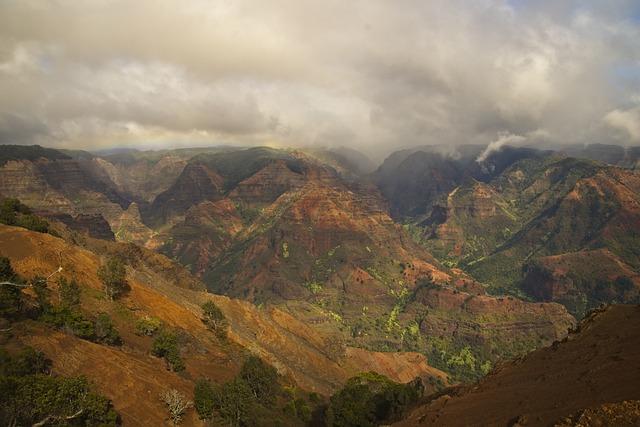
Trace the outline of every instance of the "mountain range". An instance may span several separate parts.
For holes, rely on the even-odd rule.
[[[28,282],[62,268],[61,276],[82,283],[81,313],[106,313],[112,318],[124,344],[118,348],[108,347],[25,318],[12,322],[8,346],[31,346],[44,352],[59,375],[84,374],[107,396],[127,424],[161,425],[162,402],[144,395],[157,395],[169,384],[188,396],[200,376],[223,383],[241,371],[241,361],[253,353],[277,369],[284,385],[300,390],[302,401],[331,408],[328,398],[358,372],[375,371],[403,384],[419,376],[429,395],[451,385],[472,383],[493,371],[481,384],[495,384],[503,363],[564,339],[582,318],[602,303],[640,304],[640,183],[638,150],[598,145],[545,150],[508,146],[489,152],[482,146],[420,147],[393,153],[378,167],[364,155],[349,149],[293,149],[220,147],[153,151],[124,150],[94,153],[21,146],[0,146],[0,195],[7,200],[17,199],[48,224],[48,233],[27,230],[15,223],[0,226],[0,255],[8,258],[16,273]],[[152,338],[134,333],[138,320],[153,317],[181,336],[185,373],[163,369],[152,348]],[[121,299],[109,302],[101,293],[100,265],[113,256],[124,260],[129,289]],[[229,327],[224,340],[210,331],[202,320],[201,305],[210,300],[220,309]],[[295,425],[301,418],[272,412],[265,418]],[[585,400],[572,406],[572,411],[613,400]],[[429,419],[435,402],[411,415]],[[27,304],[38,305],[37,295],[26,292]],[[50,291],[59,293],[60,285],[51,279]],[[122,383],[130,384],[127,395],[120,394]],[[201,422],[190,412],[189,424]],[[131,404],[131,391],[141,397]]]

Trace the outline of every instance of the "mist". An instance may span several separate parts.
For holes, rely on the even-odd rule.
[[[640,7],[637,1],[528,1],[374,0],[317,2],[293,0],[254,1],[156,0],[35,1],[25,0],[1,0],[0,13],[0,143],[39,144],[64,148],[100,149],[114,146],[152,148],[221,144],[289,146],[346,146],[374,154],[420,145],[492,144],[494,148],[510,139],[520,144],[554,144],[611,143],[625,145],[640,144]]]

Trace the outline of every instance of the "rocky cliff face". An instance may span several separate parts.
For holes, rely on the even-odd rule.
[[[150,203],[159,194],[167,190],[175,181],[187,164],[188,158],[178,155],[169,154],[156,158],[156,156],[134,158],[121,158],[117,156],[104,158],[96,157],[92,161],[97,168],[103,171],[108,178],[114,183],[121,192],[133,195],[136,199]]]
[[[117,192],[113,186],[100,180],[79,162],[71,159],[51,160],[45,158],[32,161],[24,160],[10,161],[0,168],[0,193],[8,197],[19,198],[22,202],[35,209],[69,214],[74,216],[80,214],[101,215],[108,221],[115,219],[128,206],[129,202],[125,196]]]
[[[488,255],[500,244],[506,241],[518,227],[519,219],[513,212],[508,200],[503,197],[488,184],[471,180],[470,182],[457,187],[447,195],[446,202],[436,206],[428,219],[420,224],[423,229],[424,243],[433,253],[442,258],[456,261],[462,263]]]

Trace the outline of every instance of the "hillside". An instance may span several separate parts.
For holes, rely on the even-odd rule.
[[[147,425],[162,425],[165,412],[158,397],[166,388],[175,388],[188,396],[192,396],[194,380],[204,376],[218,382],[229,380],[238,372],[242,361],[250,351],[277,367],[280,374],[302,389],[327,395],[338,389],[350,376],[362,371],[375,370],[403,383],[421,375],[428,385],[431,377],[444,379],[444,374],[429,366],[423,356],[413,353],[373,353],[351,348],[329,352],[327,343],[331,338],[307,327],[276,308],[259,309],[249,303],[190,289],[188,273],[179,271],[172,277],[162,273],[168,269],[158,264],[171,262],[149,251],[143,256],[134,254],[127,269],[127,279],[130,289],[121,299],[111,302],[104,298],[101,284],[96,274],[101,262],[99,256],[88,250],[70,244],[59,238],[14,227],[0,226],[0,254],[9,257],[17,273],[28,280],[36,275],[47,276],[62,266],[62,277],[77,280],[81,287],[81,309],[88,317],[100,312],[109,314],[123,341],[120,347],[109,347],[85,340],[71,334],[53,330],[39,322],[24,320],[12,324],[8,335],[4,332],[2,338],[5,345],[15,345],[16,341],[43,351],[53,362],[54,372],[67,375],[84,374],[111,400],[126,424]],[[149,354],[152,338],[135,334],[136,322],[142,318],[155,318],[171,330],[178,331],[183,345],[180,355],[187,369],[182,373],[176,373],[166,368],[162,360]],[[202,323],[200,304],[210,299],[220,307],[229,323],[228,340],[221,340]],[[95,241],[87,245],[102,249],[100,253],[127,253],[133,247],[104,241]],[[58,280],[51,280],[46,284],[54,297],[58,291]],[[189,423],[197,424],[194,417]]]
[[[448,390],[430,399],[397,426],[502,426],[525,425],[529,426],[570,425],[606,425],[627,426],[636,425],[640,419],[637,409],[640,391],[637,386],[640,380],[640,371],[636,368],[640,363],[640,306],[621,306],[609,306],[601,312],[589,317],[582,322],[577,332],[573,333],[565,340],[498,367],[488,376],[477,384]]]

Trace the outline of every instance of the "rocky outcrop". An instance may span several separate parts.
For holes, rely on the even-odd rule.
[[[147,222],[158,225],[170,221],[172,217],[183,215],[189,208],[204,201],[215,201],[223,198],[223,188],[224,178],[209,168],[204,163],[196,162],[188,164],[174,183],[168,190],[158,195],[154,200],[152,204],[148,215],[149,219]]]
[[[302,187],[306,181],[306,177],[299,171],[295,172],[290,169],[285,161],[281,160],[277,160],[270,163],[265,167],[250,177],[240,183],[230,192],[229,197],[233,199],[237,199],[252,206],[256,205],[260,206],[274,202],[278,197],[287,191]]]

